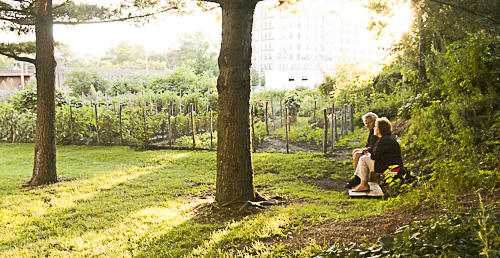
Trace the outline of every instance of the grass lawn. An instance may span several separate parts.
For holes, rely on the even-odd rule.
[[[345,193],[322,188],[315,183],[317,179],[347,178],[352,172],[352,161],[337,162],[322,155],[300,153],[291,155],[275,153],[254,154],[255,188],[267,197],[280,196],[286,198],[286,204],[279,206],[274,206],[260,213],[227,220],[211,219],[211,205],[215,191],[216,165],[216,152],[166,151],[150,151],[138,152],[126,147],[58,146],[57,151],[58,176],[63,180],[58,183],[35,189],[31,189],[24,186],[31,177],[33,162],[34,144],[0,144],[0,257],[309,257],[322,248],[327,248],[332,242],[316,243],[312,239],[305,249],[293,250],[289,245],[280,243],[279,239],[286,239],[314,225],[333,220],[342,220],[384,212],[384,201],[372,199],[349,199]]]

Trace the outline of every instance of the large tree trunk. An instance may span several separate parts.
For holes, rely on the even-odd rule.
[[[218,116],[217,168],[216,191],[216,201],[222,205],[233,205],[255,199],[250,134],[249,108],[251,87],[250,82],[251,52],[251,36],[254,10],[258,0],[219,0],[222,10],[222,44],[219,59],[219,66],[220,74],[217,82],[219,111]]]
[[[36,132],[35,150],[33,174],[30,183],[31,187],[50,183],[57,182],[56,163],[55,114],[56,116],[55,95],[55,68],[56,64],[54,56],[53,24],[52,15],[52,0],[37,0],[36,5],[37,14],[36,17],[36,68],[37,90],[37,109]]]

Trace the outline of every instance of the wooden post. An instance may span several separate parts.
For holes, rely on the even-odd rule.
[[[210,150],[214,149],[213,148],[213,113],[211,107],[210,109]]]
[[[285,123],[286,139],[286,150],[288,154],[289,152],[289,134],[288,127],[289,129],[288,125],[289,121],[288,111],[288,107],[286,107],[285,116],[286,118]]]
[[[344,124],[345,122],[344,129],[344,135],[347,135],[348,133],[348,119],[347,121],[348,115],[348,105],[346,104],[344,104]]]
[[[182,114],[182,89],[178,89],[180,90],[179,99],[179,114]]]
[[[337,116],[337,112],[334,112],[335,120],[334,118],[335,124],[334,122],[335,138],[337,140],[339,140],[338,128],[337,123],[338,118]]]
[[[271,107],[271,117],[273,125],[273,130],[276,130],[275,117],[273,102],[273,98],[270,99]]]
[[[106,110],[109,110],[108,105],[108,101],[107,94],[105,94],[105,98]]]
[[[336,104],[332,104],[332,111],[331,115],[332,119],[331,124],[331,128],[332,146],[332,152],[333,150],[335,145],[336,137],[335,132],[336,122],[335,105]]]
[[[168,111],[169,112],[168,116],[167,120],[168,118],[168,136],[170,148],[172,147],[172,136],[171,123],[170,118],[171,120],[171,116],[173,113],[173,108],[174,108],[173,104],[172,104]]]
[[[251,118],[252,134],[252,147],[254,154],[256,151],[256,142],[255,133],[254,120],[255,112],[255,108],[252,104],[251,109]]]
[[[196,129],[194,121],[194,106],[192,102],[191,105],[191,113],[190,111],[191,116],[192,132],[193,150],[196,146],[195,137],[196,133]]]
[[[146,144],[150,143],[149,142],[148,131],[147,125],[147,121],[146,106],[145,108],[146,104],[144,101],[143,110],[143,114],[144,128],[143,126],[145,139]]]
[[[98,106],[99,105],[95,104],[95,120],[97,136],[97,145],[100,145],[99,128],[98,117]]]
[[[268,106],[269,102],[267,101],[266,100],[265,107],[265,120],[266,132],[268,136],[269,134],[268,119]]]
[[[283,99],[281,97],[280,102],[280,128],[284,127],[283,126],[283,108],[282,103]]]
[[[73,146],[74,142],[74,138],[73,125],[73,121],[72,106],[70,102],[69,107],[70,115],[70,119],[69,124],[70,122],[70,127],[71,143]]]
[[[316,113],[317,105],[317,101],[315,101],[314,104],[313,119],[313,121],[316,121]]]
[[[327,109],[325,108],[323,109],[324,119],[324,134],[323,151],[325,155],[327,152],[327,148],[328,126]]]
[[[344,134],[344,127],[345,123],[344,116],[344,111],[345,111],[343,107],[341,107],[341,115],[340,113],[341,119],[340,134],[342,137]]]
[[[350,122],[351,128],[350,126],[351,132],[354,132],[354,106],[351,102],[350,107]]]
[[[122,145],[123,138],[122,129],[122,107],[120,103],[119,108],[119,130],[120,136],[119,141],[119,145]]]

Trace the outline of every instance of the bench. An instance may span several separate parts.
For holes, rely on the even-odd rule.
[[[380,186],[379,183],[380,175],[370,171],[370,180],[368,183],[370,187],[370,191],[368,192],[354,192],[351,190],[349,190],[349,196],[352,197],[383,197],[384,195],[383,191]]]

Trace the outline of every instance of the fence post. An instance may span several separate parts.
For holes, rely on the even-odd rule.
[[[71,140],[71,144],[74,145],[74,138],[73,125],[73,121],[72,106],[70,102],[69,106],[70,116],[70,128]]]
[[[332,106],[332,110],[331,117],[332,115],[331,128],[332,142],[333,142],[337,139],[334,137],[336,137],[334,133],[335,128],[334,128],[336,124],[335,117],[335,105],[333,102]],[[333,144],[332,147],[334,146]]]
[[[288,125],[289,121],[288,111],[288,107],[286,107],[286,111],[285,114],[286,118],[285,123],[286,139],[286,148],[288,154],[289,152],[289,134],[288,127],[289,129]]]
[[[271,117],[273,125],[273,130],[276,130],[275,119],[274,108],[273,103],[273,99],[271,96],[270,100],[271,108]]]
[[[214,149],[213,148],[213,113],[211,107],[210,109],[210,150]]]
[[[123,138],[122,129],[122,107],[120,103],[119,104],[119,130],[120,136],[119,141],[119,145],[122,145]]]
[[[269,102],[267,101],[266,101],[265,106],[265,118],[266,132],[268,136],[269,134],[268,119],[268,106]]]
[[[12,141],[14,144],[15,140],[15,124],[14,111],[15,110],[11,109],[11,123],[12,121],[11,127],[11,131]]]
[[[196,130],[194,118],[194,106],[192,102],[191,105],[191,113],[190,111],[191,117],[192,130],[192,134],[193,140],[192,138],[193,144],[193,150],[196,146],[195,138],[196,132]]]
[[[180,90],[179,99],[179,114],[182,114],[182,89],[178,89]]]
[[[280,128],[284,127],[283,126],[283,108],[282,104],[283,98],[280,98]]]
[[[323,151],[325,155],[327,152],[327,148],[328,130],[328,126],[327,109],[325,108],[323,109],[324,121],[324,134]]]
[[[347,135],[348,133],[348,119],[347,121],[348,115],[348,105],[346,104],[344,104],[344,119],[345,123],[344,128],[344,135]]]
[[[100,145],[99,131],[98,114],[98,106],[96,102],[95,107],[95,120],[97,136],[97,145]]]
[[[335,120],[335,127],[334,125],[335,129],[334,127],[335,133],[335,139],[338,140],[339,140],[338,127],[337,122],[338,118],[337,116],[337,112],[334,112]]]
[[[252,133],[252,149],[255,154],[256,151],[256,144],[255,133],[254,120],[255,112],[255,108],[252,104],[251,109],[251,117]]]
[[[106,110],[109,110],[108,103],[107,93],[106,95],[105,93],[105,98]]]
[[[313,121],[316,121],[316,113],[317,105],[317,101],[314,101],[314,105],[313,116]]]
[[[146,106],[146,102],[145,100],[143,107],[143,112],[144,128],[143,126],[145,139],[146,144],[149,144],[148,130],[147,125],[147,121]]]
[[[173,113],[173,108],[174,108],[173,104],[169,107],[168,112],[168,136],[170,148],[172,147],[172,134],[171,125],[171,121],[170,119]]]
[[[354,106],[351,102],[350,107],[350,112],[351,128],[351,132],[354,132]]]

